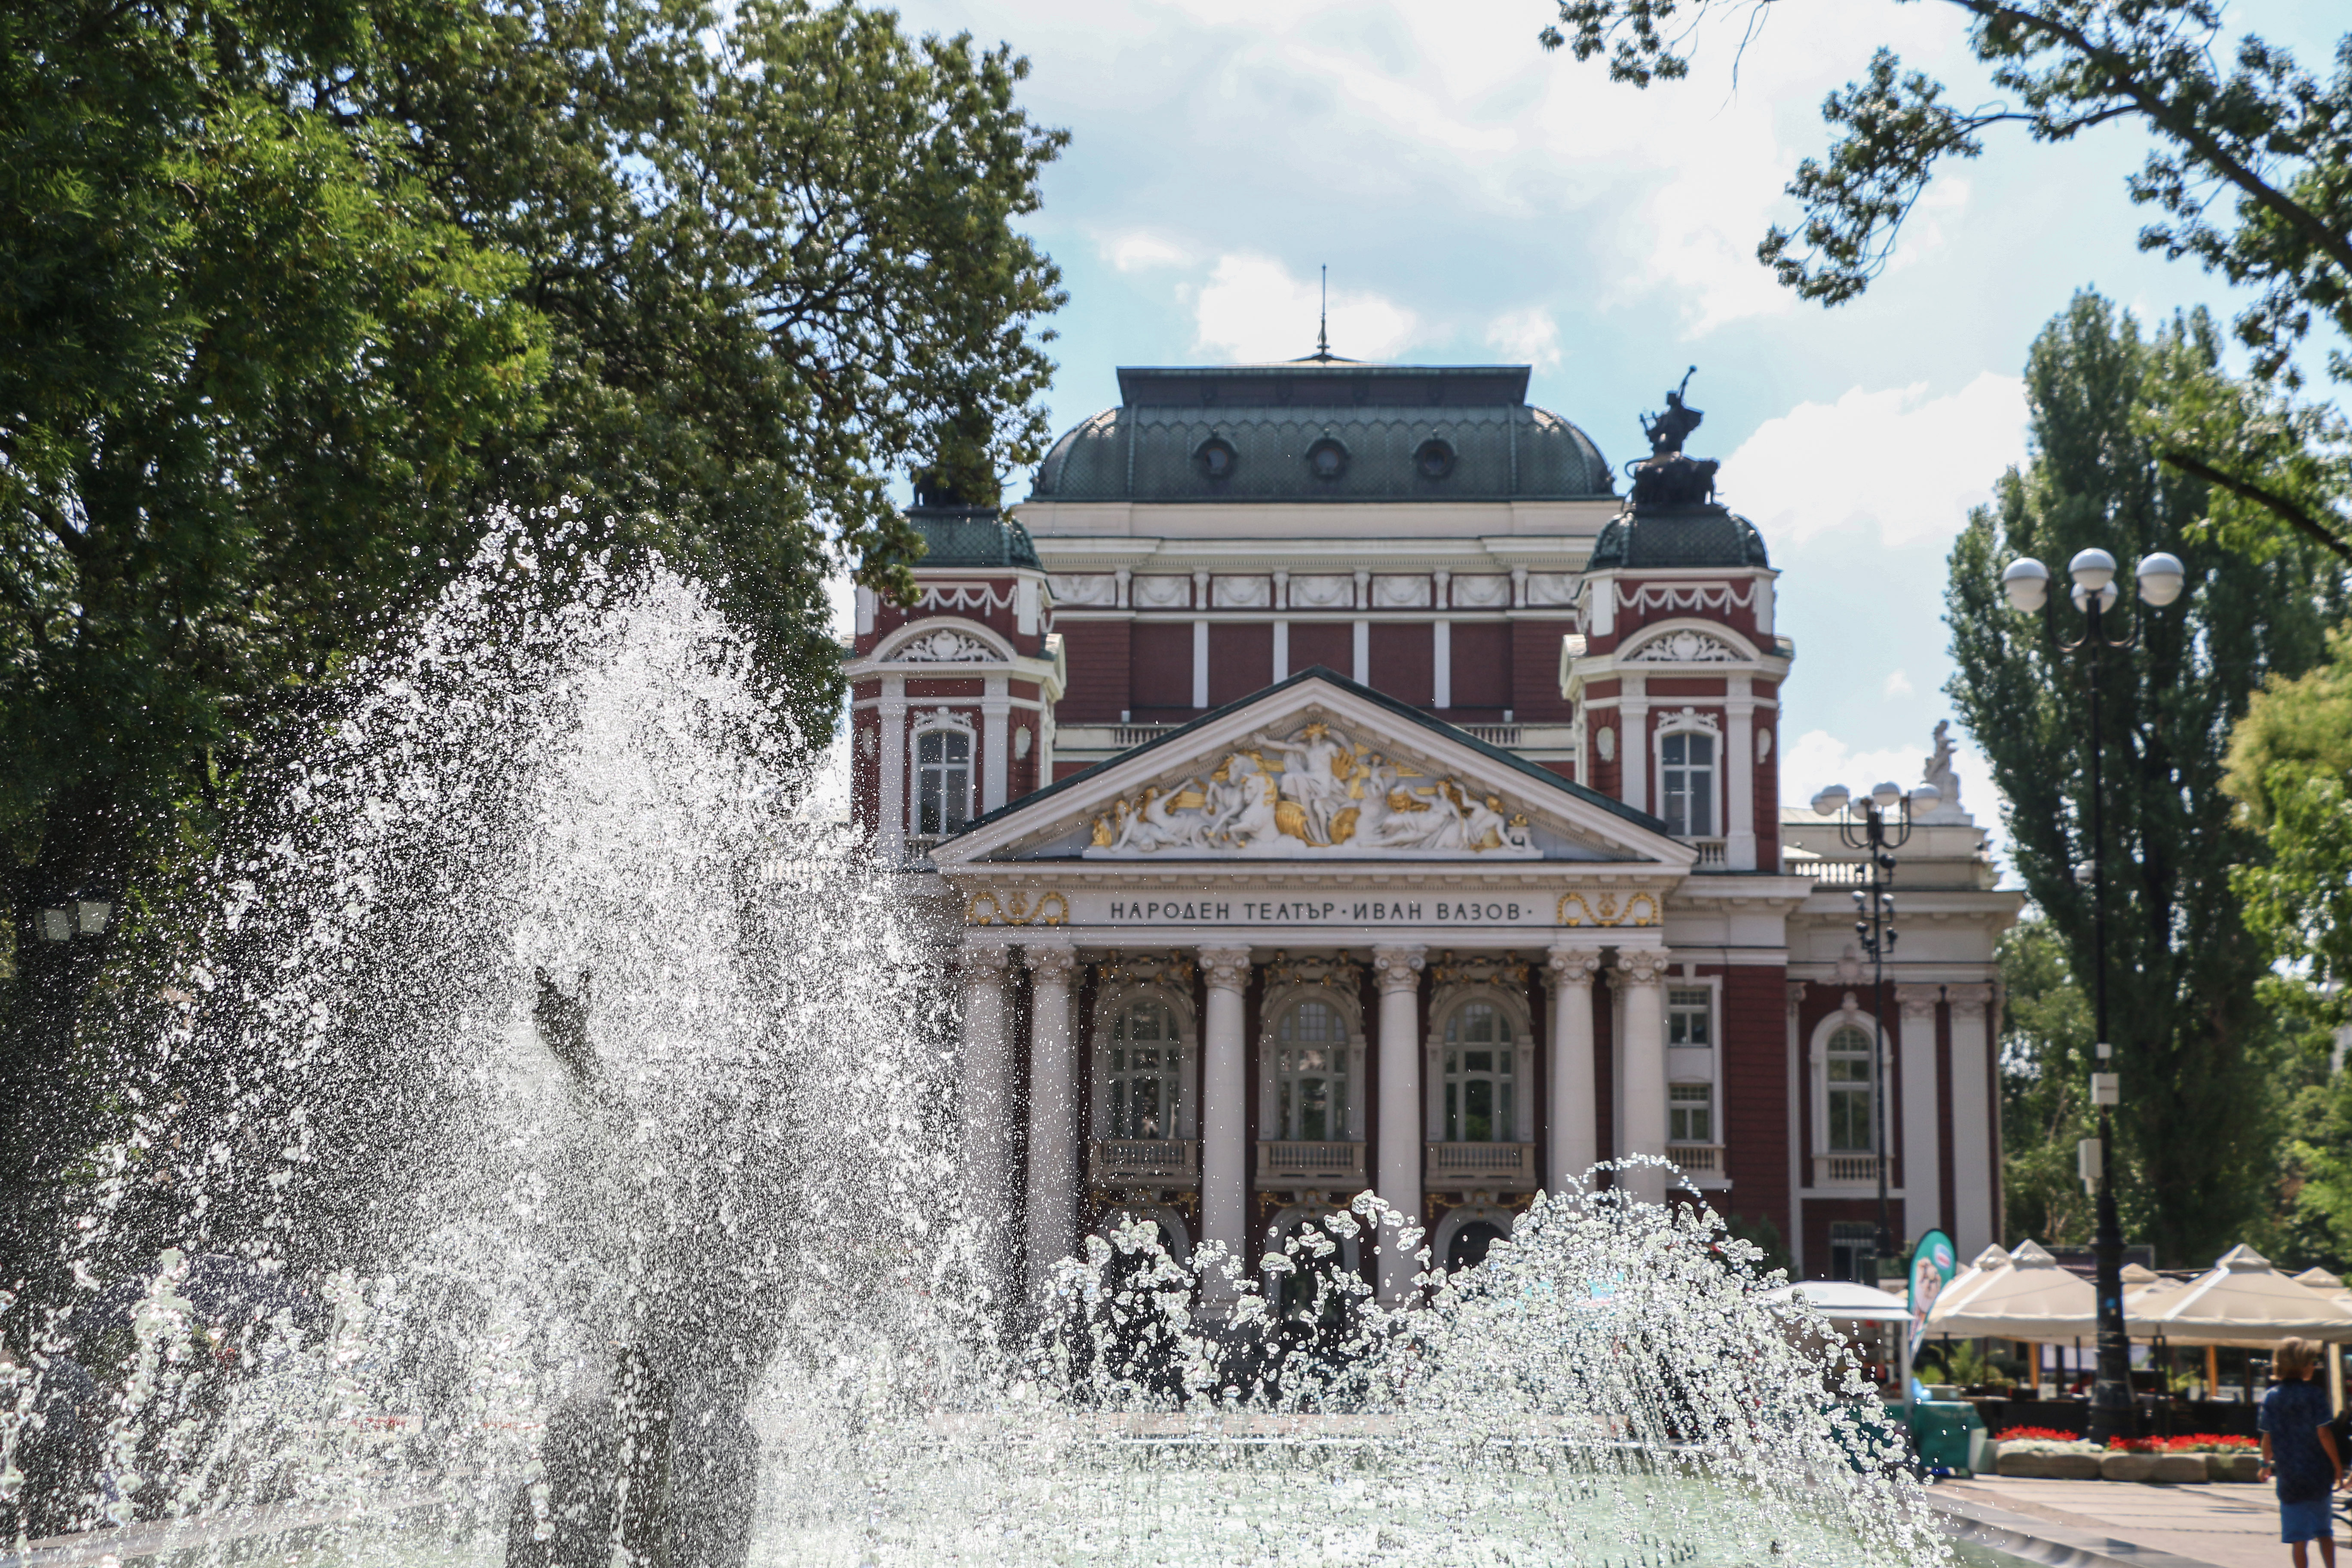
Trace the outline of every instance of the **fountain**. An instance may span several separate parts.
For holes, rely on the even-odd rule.
[[[1852,1415],[1865,1390],[1759,1300],[1755,1255],[1705,1214],[1640,1205],[1610,1187],[1552,1194],[1478,1268],[1432,1276],[1411,1309],[1382,1309],[1342,1258],[1396,1216],[1367,1195],[1298,1235],[1253,1279],[1208,1249],[1181,1263],[1144,1225],[1092,1237],[1040,1301],[995,1300],[953,1160],[953,1018],[929,916],[794,784],[819,773],[709,604],[656,566],[564,605],[538,604],[520,535],[500,534],[406,647],[351,674],[347,716],[213,879],[186,942],[157,952],[157,996],[118,1086],[132,1113],[89,1161],[89,1201],[69,1233],[77,1280],[0,1369],[0,1485],[23,1563],[290,1552],[315,1564],[645,1565],[1312,1562],[1907,1564],[1949,1560],[1882,1432]]]

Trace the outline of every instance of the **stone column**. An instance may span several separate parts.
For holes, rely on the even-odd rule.
[[[1376,949],[1373,964],[1379,987],[1380,1133],[1374,1173],[1374,1192],[1405,1218],[1405,1231],[1380,1238],[1379,1298],[1389,1304],[1404,1300],[1413,1292],[1423,1215],[1423,1109],[1420,1069],[1423,1047],[1418,1021],[1418,994],[1424,952],[1418,946]]]
[[[1730,677],[1726,702],[1727,719],[1723,764],[1727,868],[1735,871],[1752,871],[1758,868],[1759,837],[1755,805],[1756,752],[1754,721],[1757,704],[1749,676]]]
[[[1947,1218],[1959,1255],[1965,1258],[1997,1240],[1994,1173],[1998,1165],[1998,1142],[1990,1095],[1990,985],[1973,984],[1947,987],[1950,1011],[1952,1092],[1948,1124],[1954,1142],[1955,1211]]]
[[[896,862],[903,853],[908,793],[906,769],[908,742],[908,716],[903,677],[886,676],[879,705],[879,734],[877,824],[877,844],[886,860]]]
[[[1785,1044],[1787,1156],[1789,1206],[1786,1234],[1795,1278],[1807,1278],[1803,1244],[1802,1192],[1812,1184],[1804,1145],[1805,1113],[1801,1108],[1801,1097],[1811,1090],[1801,1047],[1800,1019],[1808,983],[1801,980],[1785,982]],[[1823,1133],[1818,1126],[1811,1131],[1817,1143]]]
[[[1620,951],[1615,979],[1623,998],[1623,1041],[1620,1051],[1622,1121],[1616,1144],[1622,1155],[1664,1156],[1668,1128],[1665,1084],[1664,981],[1668,957],[1660,950],[1631,949]],[[1664,1202],[1666,1176],[1662,1166],[1647,1165],[1623,1178],[1622,1184],[1645,1202]]]
[[[992,812],[1006,804],[1009,784],[1010,742],[1008,725],[1010,709],[1008,676],[993,675],[985,678],[982,705],[981,782],[981,813]]]
[[[1001,946],[967,945],[961,953],[963,983],[961,1102],[967,1214],[978,1225],[982,1273],[1002,1303],[1012,1277],[1010,1209],[1012,1062],[1009,1047],[1005,988],[1009,950]]]
[[[1223,1243],[1231,1258],[1236,1280],[1247,1273],[1247,1216],[1249,1136],[1246,1121],[1246,1050],[1244,1000],[1252,965],[1247,948],[1203,947],[1200,954],[1207,992],[1202,1047],[1200,1114],[1202,1241]],[[1213,1275],[1207,1283],[1213,1303],[1229,1306],[1234,1294],[1227,1279]]]
[[[1555,1195],[1573,1189],[1600,1158],[1595,1097],[1592,984],[1603,959],[1599,949],[1552,947],[1549,957],[1552,1007],[1549,1079],[1549,1186]]]
[[[1899,985],[1892,987],[1898,1015],[1902,1076],[1901,1114],[1905,1232],[1916,1238],[1929,1227],[1943,1227],[1940,1171],[1941,1121],[1937,1070],[1936,1014],[1940,996],[1939,985]]]
[[[1637,810],[1650,811],[1652,750],[1647,719],[1650,709],[1644,677],[1626,676],[1622,679],[1618,715],[1618,742],[1621,773],[1621,799]]]
[[[1032,1296],[1042,1296],[1055,1265],[1075,1247],[1080,1181],[1079,1167],[1076,1050],[1071,1005],[1076,956],[1070,944],[1028,945],[1025,955],[1033,981],[1028,1163],[1028,1272]]]

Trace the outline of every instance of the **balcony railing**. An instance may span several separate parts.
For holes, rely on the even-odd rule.
[[[1694,838],[1686,840],[1697,852],[1696,869],[1724,869],[1727,864],[1726,841],[1719,838]]]
[[[1096,1140],[1091,1146],[1088,1167],[1089,1182],[1097,1186],[1145,1184],[1176,1187],[1198,1186],[1200,1142],[1191,1140]]]
[[[1531,1143],[1465,1142],[1431,1142],[1424,1144],[1424,1183],[1430,1186],[1529,1187],[1539,1185],[1535,1145]]]
[[[1256,1145],[1256,1184],[1262,1187],[1328,1187],[1355,1193],[1369,1184],[1366,1178],[1365,1143],[1359,1142],[1259,1141]]]
[[[1181,726],[1175,723],[1157,722],[1122,724],[1109,727],[1113,744],[1121,748],[1129,748],[1143,744]]]
[[[1502,747],[1516,747],[1521,743],[1522,726],[1516,723],[1473,723],[1460,726],[1476,739],[1486,743]]]
[[[1878,1176],[1878,1163],[1876,1154],[1865,1152],[1821,1153],[1814,1155],[1814,1185],[1819,1186],[1875,1185]]]
[[[1715,1189],[1727,1187],[1730,1184],[1725,1169],[1723,1146],[1716,1144],[1688,1143],[1669,1143],[1664,1154],[1682,1173],[1685,1180],[1692,1189]]]
[[[1811,868],[1815,882],[1837,885],[1867,883],[1870,877],[1870,867],[1866,862],[1822,860],[1813,863]]]

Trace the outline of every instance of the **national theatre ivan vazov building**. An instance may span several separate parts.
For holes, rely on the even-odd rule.
[[[1590,436],[1526,399],[1526,367],[1367,365],[1325,358],[1262,366],[1121,370],[1119,402],[1060,437],[1014,519],[923,493],[911,516],[930,544],[911,609],[860,591],[853,658],[855,800],[880,850],[951,909],[961,931],[963,1161],[1031,1276],[1121,1215],[1154,1217],[1180,1254],[1212,1239],[1247,1259],[1368,1187],[1423,1223],[1438,1260],[1478,1258],[1538,1191],[1622,1154],[1664,1155],[1718,1212],[1777,1225],[1803,1276],[1842,1275],[1871,1249],[1877,1205],[1874,1100],[1882,1085],[1895,1235],[1947,1228],[1963,1257],[1999,1238],[1994,940],[2015,915],[1938,748],[1922,769],[1944,792],[1897,855],[1901,944],[1887,974],[1884,1060],[1874,1050],[1874,991],[1853,928],[1862,856],[1782,786],[1780,697],[1798,652],[1775,624],[1784,588],[1755,527],[1713,500],[1713,467],[1679,455],[1695,416],[1673,403],[1626,496]],[[1351,1247],[1345,1259],[1398,1295],[1405,1273]],[[1663,1198],[1670,1179],[1646,1167],[1629,1184]]]

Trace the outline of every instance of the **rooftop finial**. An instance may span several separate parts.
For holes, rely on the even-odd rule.
[[[1320,268],[1321,274],[1321,304],[1318,323],[1318,340],[1316,358],[1319,361],[1328,361],[1331,357],[1328,336],[1328,264],[1322,264]]]

